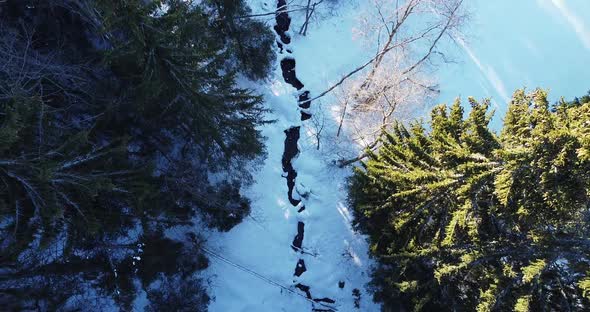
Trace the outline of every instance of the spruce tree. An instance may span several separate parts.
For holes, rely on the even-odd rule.
[[[247,18],[252,13],[249,7],[245,4],[243,0],[205,0],[204,3],[213,10],[214,18],[213,24],[218,30],[223,37],[227,47],[230,49],[229,53],[236,56],[229,59],[230,66],[237,68],[249,78],[254,79],[264,79],[269,73],[275,57],[274,49],[275,41],[275,35],[265,23],[255,19]]]
[[[213,228],[229,230],[250,212],[249,201],[240,194],[241,184],[250,177],[242,165],[261,155],[263,146],[257,126],[264,122],[261,96],[237,86],[236,77],[241,74],[250,75],[248,68],[241,68],[232,54],[235,42],[226,38],[208,2],[168,0],[163,1],[9,0],[0,2],[0,211],[0,306],[9,310],[108,310],[113,309],[132,310],[135,298],[143,291],[147,294],[148,309],[204,310],[209,301],[203,281],[195,275],[209,264],[200,248],[202,232]],[[242,42],[267,42],[268,31],[260,33],[241,30]],[[257,59],[261,69],[269,69],[271,58]],[[209,178],[212,172],[227,179],[213,184]],[[237,28],[257,23],[244,16]],[[242,13],[249,11],[242,1],[234,1]],[[265,56],[273,55],[270,50],[248,52]],[[193,226],[194,219],[201,219],[202,228]],[[260,49],[264,47],[251,44],[248,49]],[[260,71],[255,78],[264,78],[265,71]]]
[[[470,98],[471,110],[465,119],[458,100],[450,108],[444,105],[433,108],[429,131],[420,123],[413,123],[408,127],[398,124],[392,132],[384,134],[384,145],[361,168],[357,168],[350,184],[350,199],[356,213],[358,226],[369,235],[372,253],[380,263],[373,276],[376,299],[385,302],[386,309],[400,305],[412,310],[521,311],[567,310],[581,311],[590,308],[588,278],[590,266],[587,257],[590,253],[589,228],[590,163],[589,148],[590,103],[560,106],[554,113],[549,108],[546,91],[536,90],[528,94],[517,89],[509,106],[501,134],[497,135],[489,129],[489,101],[478,102]]]
[[[158,142],[170,140],[162,133],[168,131],[200,147],[203,154],[207,156],[221,153],[228,157],[237,156],[255,157],[263,150],[259,134],[255,127],[262,122],[262,98],[247,90],[236,87],[235,80],[237,71],[226,64],[233,50],[226,48],[217,28],[212,25],[205,9],[189,1],[173,0],[151,2],[147,5],[142,5],[141,0],[119,2],[103,1],[100,6],[105,17],[105,28],[118,37],[105,60],[120,82],[118,91],[126,97],[131,105],[126,104],[108,119],[103,120],[110,126],[127,127],[134,125],[141,128],[146,136],[155,137]],[[127,118],[120,118],[121,111],[127,113]]]

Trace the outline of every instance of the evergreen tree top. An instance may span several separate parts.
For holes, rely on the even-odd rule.
[[[549,304],[589,307],[587,279],[590,266],[587,257],[590,253],[590,214],[590,160],[589,156],[590,103],[563,106],[553,112],[549,108],[546,91],[538,89],[528,93],[518,89],[514,94],[499,135],[488,129],[491,117],[488,100],[479,102],[470,97],[471,112],[465,118],[459,100],[450,107],[441,104],[432,110],[429,131],[419,124],[397,125],[392,132],[385,134],[385,144],[360,168],[356,169],[350,185],[350,200],[356,212],[358,226],[370,236],[372,251],[384,265],[377,272],[374,281],[381,289],[376,296],[383,300],[400,300],[417,309],[428,309],[531,310]],[[568,286],[565,297],[553,297],[561,291],[555,279]]]

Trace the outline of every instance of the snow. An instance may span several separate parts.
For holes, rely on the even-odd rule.
[[[338,169],[331,165],[329,153],[324,150],[316,151],[312,121],[300,122],[296,90],[284,82],[278,63],[286,55],[295,59],[297,77],[313,97],[326,89],[343,76],[372,57],[375,49],[356,39],[359,13],[366,1],[342,0],[333,12],[322,12],[327,18],[311,24],[306,38],[289,31],[293,42],[288,47],[293,53],[279,55],[274,75],[266,83],[254,84],[244,81],[244,86],[253,88],[265,96],[266,103],[272,111],[266,118],[277,121],[263,127],[268,156],[262,166],[253,170],[255,184],[248,189],[246,194],[252,201],[252,215],[228,233],[215,234],[209,240],[209,248],[233,263],[253,271],[267,279],[262,279],[219,260],[213,259],[209,271],[214,300],[210,306],[210,311],[310,311],[311,304],[303,298],[272,284],[269,280],[293,290],[297,281],[309,286],[315,298],[329,297],[335,299],[338,311],[354,311],[352,289],[361,289],[361,311],[377,311],[381,308],[372,302],[366,290],[372,261],[368,258],[366,240],[351,228],[352,215],[346,202],[345,182],[350,169]],[[552,101],[563,95],[569,98],[582,95],[588,88],[584,65],[590,61],[590,23],[586,22],[590,6],[586,1],[543,0],[529,1],[492,1],[476,0],[469,2],[473,15],[464,40],[458,38],[454,53],[449,54],[456,62],[441,66],[439,74],[441,93],[438,101],[450,103],[458,96],[491,97],[496,113],[492,127],[498,128],[505,113],[508,99],[516,88],[551,88]],[[291,206],[287,198],[287,187],[281,164],[285,135],[282,131],[293,126],[301,126],[300,153],[292,162],[297,173],[295,198],[302,198],[302,203],[297,207]],[[328,117],[327,136],[339,115],[339,108],[334,105],[336,92],[312,103],[310,113]],[[294,269],[301,256],[290,248],[299,220],[305,223],[303,246],[308,254],[303,256],[307,270],[300,278],[293,278]],[[271,12],[276,8],[276,0],[249,0],[254,14]],[[298,30],[302,22],[301,14],[291,13],[291,30]],[[271,27],[275,23],[272,15],[263,17]],[[338,283],[345,280],[345,289],[338,289]],[[296,212],[303,205],[307,208],[301,213]]]
[[[265,96],[266,104],[272,111],[266,118],[277,122],[263,126],[261,130],[266,139],[267,157],[261,166],[253,169],[255,183],[244,192],[252,201],[252,214],[228,233],[218,233],[208,238],[208,249],[226,260],[212,257],[208,272],[213,300],[209,307],[210,311],[311,311],[312,303],[305,298],[305,293],[293,287],[297,282],[308,286],[314,298],[331,298],[337,302],[333,305],[338,311],[355,311],[353,289],[358,288],[361,293],[360,311],[379,311],[380,307],[372,301],[372,297],[366,290],[372,263],[368,256],[368,247],[365,238],[351,228],[352,217],[346,202],[346,177],[350,175],[350,169],[338,169],[325,160],[325,155],[315,149],[315,144],[308,136],[314,131],[309,131],[310,121],[301,122],[297,101],[298,91],[284,82],[279,63],[286,53],[278,55],[275,72],[268,82],[254,84],[244,81],[244,85],[253,88]],[[297,76],[305,85],[304,90],[310,90],[312,98],[368,57],[368,53],[359,42],[354,40],[353,30],[356,23],[354,2],[345,2],[336,15],[310,25],[307,38],[290,33],[293,42],[288,46],[296,63]],[[294,194],[302,203],[296,208],[289,203],[287,195],[288,190],[281,163],[284,148],[285,130],[294,126],[301,126],[300,153],[292,162],[298,174]],[[303,246],[304,254],[294,251],[291,246],[299,220],[305,223]],[[254,14],[273,11],[277,2],[270,0],[250,0]],[[327,117],[333,115],[330,103],[334,101],[328,96],[322,100],[323,104],[318,101],[312,103],[312,110],[323,109]],[[307,271],[299,277],[293,276],[298,259],[304,259]],[[297,15],[290,14],[293,19],[290,29],[297,29],[302,24]],[[341,281],[346,282],[343,290],[337,285]],[[303,204],[306,208],[302,213],[296,212]],[[274,20],[269,20],[269,26],[274,25]]]

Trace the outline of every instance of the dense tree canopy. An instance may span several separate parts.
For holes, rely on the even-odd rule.
[[[433,108],[429,130],[421,123],[414,123],[408,127],[398,124],[393,132],[383,134],[383,147],[356,171],[350,183],[350,199],[356,213],[358,226],[369,235],[372,253],[380,262],[373,279],[377,299],[383,301],[388,309],[400,306],[413,310],[520,311],[580,311],[590,309],[590,152],[590,103],[561,101],[551,110],[544,90],[536,90],[528,94],[518,89],[509,105],[503,128],[499,136],[489,129],[491,115],[488,111],[489,101],[478,102],[470,98],[471,110],[465,119],[459,100],[450,107],[443,105]]]
[[[174,304],[175,310],[205,308],[209,299],[196,273],[208,265],[199,247],[202,241],[192,222],[197,218],[212,227],[228,231],[249,212],[249,201],[240,195],[241,181],[249,177],[240,165],[261,155],[263,148],[257,126],[264,122],[261,97],[237,86],[236,75],[260,79],[266,76],[273,60],[272,34],[263,23],[247,18],[232,26],[240,30],[240,38],[230,38],[219,26],[219,14],[213,13],[215,1],[164,0],[160,1],[11,0],[0,2],[0,304],[10,310],[34,309],[43,310],[74,309],[101,310],[114,306],[129,310],[140,291],[144,290],[153,311]],[[239,14],[246,14],[248,9],[242,0],[222,1]],[[220,183],[209,182],[212,171],[225,177]]]

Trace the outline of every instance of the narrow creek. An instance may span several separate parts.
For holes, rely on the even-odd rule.
[[[311,102],[306,101],[310,98],[310,91],[304,90],[305,86],[297,77],[296,72],[296,60],[290,55],[293,51],[288,47],[291,42],[291,38],[288,33],[291,22],[291,18],[287,12],[287,5],[286,0],[277,0],[276,23],[274,29],[278,36],[277,43],[281,59],[280,64],[284,81],[299,91],[298,102],[302,121],[310,119],[312,115],[303,110],[311,108]],[[306,272],[313,269],[306,266],[304,256],[314,255],[306,251],[304,246],[305,228],[305,222],[299,221],[297,225],[296,233],[291,246],[292,250],[300,255],[294,270],[294,287],[303,293],[307,298],[316,303],[312,307],[312,311],[336,311],[336,308],[330,305],[337,303],[333,299],[325,297],[313,297],[312,285],[307,285],[297,282],[297,277],[301,277]],[[300,152],[298,148],[298,141],[300,137],[300,127],[296,126],[283,130],[286,136],[284,146],[284,151],[282,157],[282,168],[287,181],[288,191],[287,197],[291,205],[295,207],[299,207],[298,213],[302,212],[307,208],[301,202],[298,195],[295,199],[297,173],[293,167],[292,163],[293,159],[297,157]]]

